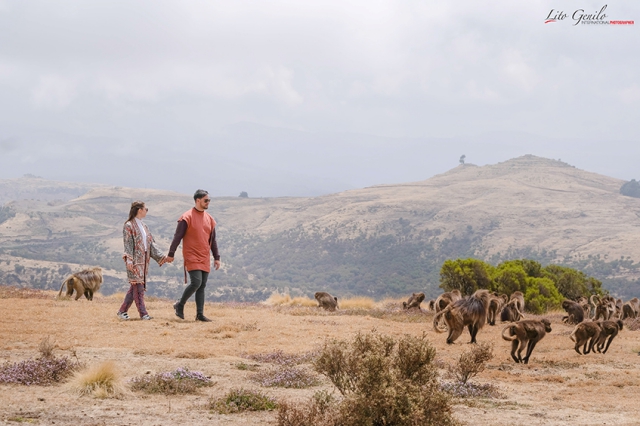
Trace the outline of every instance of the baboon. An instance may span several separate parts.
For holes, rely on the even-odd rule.
[[[435,304],[435,312],[439,312],[445,308],[450,304],[457,301],[462,299],[462,295],[458,289],[455,289],[450,292],[446,292],[442,294],[436,299]]]
[[[494,326],[497,317],[508,300],[508,296],[505,294],[499,295],[495,292],[490,299],[488,310],[487,320],[489,325]]]
[[[93,298],[93,294],[99,290],[103,281],[102,270],[100,267],[95,267],[80,271],[71,275],[64,280],[59,291],[58,297],[60,297],[65,284],[67,287],[66,297],[71,297],[75,289],[76,293],[75,300],[78,300],[83,294],[90,302]]]
[[[514,322],[522,320],[524,316],[518,308],[519,302],[513,298],[510,302],[505,305],[500,314],[500,318],[502,322]]]
[[[571,325],[581,323],[584,319],[584,311],[582,306],[578,303],[567,299],[562,302],[562,308],[566,311],[568,315],[563,317],[562,320],[565,323]]]
[[[318,307],[331,311],[335,311],[338,307],[338,298],[332,296],[326,292],[315,292],[314,297],[319,303]]]
[[[485,325],[490,296],[490,293],[486,290],[478,290],[472,295],[463,299],[453,302],[434,316],[433,323],[434,330],[439,333],[445,332],[438,326],[439,318],[443,317],[449,332],[446,342],[451,345],[462,334],[464,327],[468,327],[471,337],[471,343],[476,343],[476,336],[478,331]]]
[[[513,325],[509,325],[503,329],[502,336],[504,340],[512,342],[511,355],[516,363],[521,363],[528,364],[529,359],[532,352],[536,345],[547,333],[552,331],[550,321],[546,319],[540,320],[526,320],[520,321]],[[521,355],[526,345],[527,350],[524,359]],[[509,330],[509,336],[505,336],[506,330]]]
[[[581,296],[575,301],[583,308],[584,314],[584,318],[590,318],[591,314],[591,306],[589,302],[589,299],[583,296]]]
[[[610,296],[604,296],[601,298],[595,295],[590,296],[590,301],[594,308],[594,315],[593,320],[596,321],[601,318],[604,320],[609,320],[614,314],[616,310],[616,302],[614,298]],[[593,300],[596,299],[596,302]]]
[[[636,315],[637,317],[640,313],[640,300],[636,297],[633,298],[626,303],[629,303],[631,305],[636,313]]]
[[[435,301],[434,299],[430,299],[428,303],[428,310],[431,311],[435,311]]]
[[[622,313],[620,319],[624,320],[628,318],[635,318],[637,317],[637,313],[634,309],[632,304],[628,302],[623,305],[622,309]]]
[[[403,308],[405,309],[409,309],[416,308],[421,311],[420,305],[425,298],[425,297],[424,293],[413,293],[410,297],[407,302],[403,302]]]
[[[510,302],[515,300],[517,304],[517,308],[519,312],[524,312],[525,305],[525,301],[523,293],[519,291],[515,291],[511,296],[509,300],[509,302]]]
[[[575,351],[579,354],[587,354],[592,350],[595,343],[597,342],[602,329],[601,323],[591,321],[589,322],[584,322],[577,324],[570,336],[571,340],[575,342]],[[580,346],[583,346],[582,353],[580,351]]]
[[[598,352],[605,354],[608,349],[611,342],[623,328],[623,323],[621,319],[616,321],[604,321],[600,322],[601,330],[600,335],[599,335],[596,348]],[[606,341],[606,347],[604,346]]]

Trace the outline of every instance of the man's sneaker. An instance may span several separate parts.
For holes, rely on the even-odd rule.
[[[148,315],[144,315],[144,316],[140,318],[143,320],[150,320],[154,318],[152,317],[151,316],[147,314]]]
[[[128,313],[126,312],[118,312],[117,315],[120,319],[124,320],[128,320],[129,318]]]
[[[175,315],[181,319],[184,319],[183,306],[178,302],[176,302],[173,306],[175,313]]]
[[[200,315],[197,315],[195,320],[198,321],[205,322],[209,322],[213,321],[209,319],[203,315],[199,314]]]

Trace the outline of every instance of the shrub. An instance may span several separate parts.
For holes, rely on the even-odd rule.
[[[449,373],[460,383],[464,385],[471,378],[483,371],[487,362],[493,358],[493,347],[489,344],[485,343],[475,345],[469,350],[462,353],[456,363],[449,366]]]
[[[366,425],[449,425],[458,424],[452,417],[450,396],[441,390],[437,380],[437,370],[433,363],[436,351],[426,340],[425,335],[419,338],[407,335],[400,337],[397,341],[392,337],[373,332],[368,334],[358,333],[352,342],[333,340],[327,341],[314,364],[317,371],[327,376],[342,395],[341,401],[314,399],[307,406],[297,409],[284,404],[278,415],[278,425],[293,425],[292,419],[298,419],[301,424],[338,424],[347,426]],[[316,412],[322,407],[329,413],[327,419],[309,422],[304,420]]]
[[[213,385],[212,381],[202,373],[197,371],[191,371],[186,368],[179,368],[170,372],[158,373],[154,375],[134,378],[129,382],[132,390],[153,394],[158,393],[168,395],[196,393],[199,388]]]
[[[11,364],[7,363],[0,368],[0,383],[13,383],[27,385],[48,385],[60,382],[72,375],[74,371],[80,367],[80,363],[72,361],[66,357],[57,358],[53,357],[44,357],[33,360],[27,360]]]
[[[318,355],[318,351],[311,351],[299,354],[290,354],[286,353],[281,350],[275,350],[277,351],[254,354],[243,354],[242,356],[245,358],[260,362],[284,365],[293,365],[305,363],[313,361]]]
[[[121,375],[114,363],[110,361],[107,361],[75,374],[70,384],[72,389],[81,395],[92,395],[99,398],[118,398],[127,392],[123,384]]]
[[[304,404],[294,403],[283,401],[279,403],[277,419],[277,425],[282,426],[336,426],[340,425],[340,415],[338,409],[338,405],[332,395],[324,391],[317,391],[314,395],[308,402]]]
[[[209,404],[209,409],[220,413],[225,414],[248,411],[270,411],[275,409],[279,406],[274,400],[258,391],[246,390],[241,388],[239,389],[231,389],[224,397],[216,399],[210,399]]]
[[[251,379],[263,386],[268,387],[305,388],[318,385],[320,382],[316,376],[316,375],[304,369],[289,365],[285,365],[272,369],[259,372],[253,375]]]

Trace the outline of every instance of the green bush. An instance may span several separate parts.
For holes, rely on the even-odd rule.
[[[396,340],[392,337],[373,332],[368,334],[358,333],[352,341],[330,340],[326,342],[314,364],[316,371],[328,377],[343,397],[339,400],[316,398],[297,410],[290,405],[283,405],[278,416],[278,424],[282,426],[305,425],[309,424],[354,426],[365,425],[454,425],[459,423],[452,417],[451,399],[449,395],[441,390],[438,380],[437,370],[433,363],[436,351],[423,336],[419,338],[405,335]],[[319,405],[328,413],[325,417],[318,417]]]
[[[248,411],[270,411],[275,409],[279,406],[275,400],[258,391],[241,389],[232,389],[223,397],[215,399],[210,399],[209,404],[209,409],[222,414],[234,413]]]

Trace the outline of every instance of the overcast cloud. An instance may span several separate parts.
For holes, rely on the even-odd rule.
[[[204,186],[217,195],[236,195],[244,189],[252,196],[313,195],[376,184],[420,180],[454,167],[462,153],[474,164],[494,163],[528,153],[564,160],[578,167],[624,179],[639,178],[637,161],[640,157],[640,3],[628,0],[605,3],[591,0],[397,1],[287,1],[4,1],[0,0],[0,179],[30,173],[49,178],[190,191]],[[635,25],[573,25],[571,15],[577,8],[593,14],[607,4],[607,20],[635,20]],[[565,21],[543,24],[551,9],[566,11]],[[140,170],[139,159],[150,159]]]

